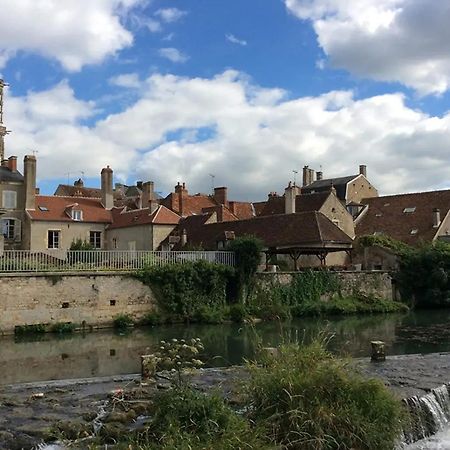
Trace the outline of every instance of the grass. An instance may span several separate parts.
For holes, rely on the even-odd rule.
[[[263,426],[268,440],[272,443],[286,449],[319,450],[331,449],[348,450],[353,449],[366,450],[392,450],[401,432],[404,413],[400,400],[396,399],[380,381],[363,379],[347,367],[345,361],[336,358],[326,351],[323,343],[316,341],[307,346],[291,345],[280,347],[278,357],[266,356],[263,366],[254,364],[250,367],[252,376],[247,392],[247,401],[251,406],[250,419]]]

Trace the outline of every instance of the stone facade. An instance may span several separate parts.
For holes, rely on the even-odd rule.
[[[137,320],[141,319],[149,312],[157,308],[157,303],[153,291],[138,280],[126,275],[108,274],[45,274],[36,276],[22,275],[0,275],[0,334],[12,334],[16,326],[39,324],[71,323],[80,324],[84,323],[86,327],[107,327],[112,325],[114,317],[120,314],[128,314]]]
[[[356,292],[361,294],[372,295],[388,300],[394,300],[395,295],[392,281],[392,277],[388,272],[376,271],[365,272],[361,271],[347,271],[343,272],[336,272],[336,274],[342,282],[342,295],[349,295]],[[264,289],[265,286],[269,287],[272,282],[278,282],[282,284],[289,284],[294,276],[301,276],[301,272],[294,272],[276,273],[262,272],[257,274],[258,278],[258,284]]]

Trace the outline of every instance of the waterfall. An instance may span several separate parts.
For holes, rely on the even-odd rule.
[[[421,397],[416,396],[408,398],[404,400],[411,419],[410,423],[404,431],[403,442],[406,444],[412,443],[416,441],[433,435],[444,428],[450,421],[450,394],[449,392],[450,384],[445,384],[432,390],[428,394]]]

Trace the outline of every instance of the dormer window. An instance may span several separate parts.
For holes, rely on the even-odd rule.
[[[82,211],[80,210],[72,210],[71,212],[71,216],[74,221],[82,221]]]

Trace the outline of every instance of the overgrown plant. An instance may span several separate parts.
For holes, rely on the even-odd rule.
[[[132,317],[130,315],[126,314],[120,314],[116,316],[115,316],[113,320],[113,324],[115,329],[123,330],[131,327],[134,326],[134,321]]]
[[[317,340],[309,345],[286,345],[279,348],[276,356],[266,355],[263,365],[255,364],[250,365],[251,377],[247,390],[248,402],[251,406],[249,418],[264,427],[266,435],[272,443],[286,449],[322,450],[331,449],[390,450],[394,448],[401,431],[404,414],[400,400],[395,398],[380,381],[366,379],[355,373],[345,362],[334,357],[326,351],[324,343]]]
[[[239,237],[232,241],[228,247],[228,250],[235,252],[236,270],[236,274],[238,297],[244,304],[251,293],[254,286],[254,278],[261,260],[261,253],[263,246],[262,240],[254,236],[242,236],[244,237]]]

